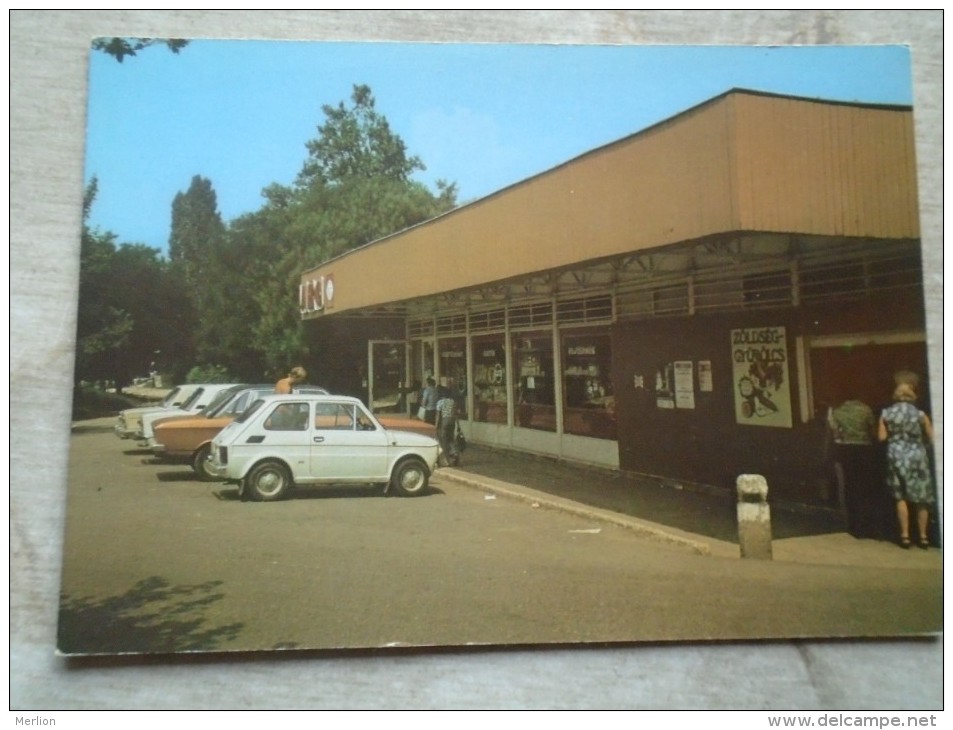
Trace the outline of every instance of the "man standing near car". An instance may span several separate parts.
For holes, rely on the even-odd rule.
[[[276,383],[275,390],[275,394],[291,394],[294,390],[294,386],[302,382],[307,378],[307,374],[304,368],[300,366],[296,366],[291,369],[287,377],[280,380]]]
[[[436,426],[438,439],[447,465],[459,466],[459,454],[456,448],[457,406],[450,390],[442,389],[442,393],[436,404]]]

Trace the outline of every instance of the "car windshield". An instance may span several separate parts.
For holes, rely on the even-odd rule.
[[[239,415],[234,421],[238,423],[244,423],[249,419],[261,408],[264,403],[264,400],[258,399],[246,410]]]
[[[206,407],[202,412],[205,416],[211,418],[220,415],[225,415],[224,412],[232,402],[240,396],[241,392],[241,388],[231,388],[218,393]]]
[[[247,389],[236,393],[214,413],[210,413],[208,417],[234,417],[243,413],[254,400],[273,391],[271,387],[262,389]]]
[[[198,401],[204,391],[204,388],[199,387],[188,399],[178,406],[183,409],[189,409],[194,403]]]
[[[181,386],[177,386],[171,390],[166,397],[162,402],[162,406],[170,407],[174,405],[176,397],[177,397],[181,390]]]

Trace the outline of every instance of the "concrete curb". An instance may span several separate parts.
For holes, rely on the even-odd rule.
[[[679,548],[686,549],[695,554],[707,556],[712,555],[712,550],[709,544],[674,528],[669,528],[644,520],[586,505],[526,487],[486,477],[478,476],[450,467],[441,467],[436,473],[436,477],[446,477],[461,485],[491,493],[498,496],[524,501],[535,507],[557,510],[608,523],[630,530],[641,536]]]

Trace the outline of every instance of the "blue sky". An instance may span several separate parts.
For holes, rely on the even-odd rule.
[[[305,142],[316,137],[324,104],[349,103],[353,84],[370,85],[379,111],[428,169],[416,177],[432,188],[437,178],[457,183],[460,203],[476,199],[550,168],[587,151],[629,135],[735,87],[832,100],[913,105],[909,49],[902,46],[606,46],[288,42],[276,41],[194,40],[177,55],[156,46],[120,63],[103,53],[90,53],[85,180],[98,177],[99,191],[91,216],[92,226],[117,234],[119,241],[167,249],[172,199],[198,175],[211,179],[225,222],[261,207],[261,190],[272,183],[291,184],[306,158]]]

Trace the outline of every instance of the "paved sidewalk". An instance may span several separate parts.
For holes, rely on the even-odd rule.
[[[735,496],[702,489],[677,486],[607,469],[578,465],[513,451],[469,445],[460,467],[439,469],[435,477],[436,485],[443,479],[529,503],[531,507],[561,509],[625,527],[647,537],[697,554],[739,559]],[[800,505],[777,505],[770,502],[774,560],[837,565],[876,565],[893,568],[942,569],[942,552],[939,548],[903,550],[891,542],[855,539],[845,532],[841,515],[833,509]]]

